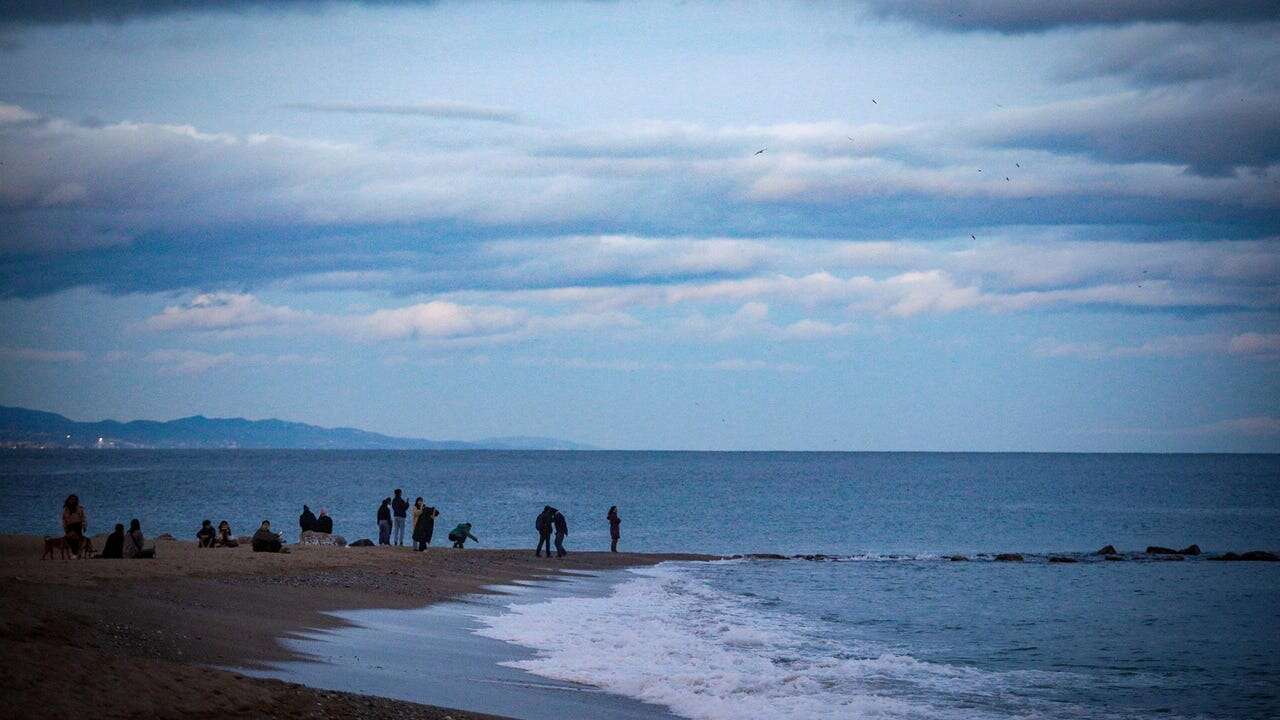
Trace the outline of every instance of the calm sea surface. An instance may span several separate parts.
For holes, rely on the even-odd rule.
[[[620,575],[609,590],[522,602],[481,619],[477,632],[528,652],[515,666],[536,676],[594,686],[693,718],[909,718],[1280,717],[1280,563],[1094,561],[1085,554],[1108,543],[1126,551],[1197,543],[1207,552],[1280,548],[1280,456],[811,453],[186,451],[69,451],[0,453],[0,531],[54,534],[62,498],[75,491],[87,506],[93,533],[137,516],[147,532],[192,536],[202,519],[229,520],[238,533],[247,533],[264,518],[294,534],[301,503],[327,508],[347,540],[375,536],[377,502],[397,486],[441,509],[438,528],[471,521],[483,547],[533,546],[533,519],[544,503],[556,505],[569,517],[569,549],[607,549],[606,509],[616,503],[623,518],[623,549],[720,553],[826,554],[839,559],[672,564]],[[985,553],[1024,552],[1028,563],[989,563]],[[1080,556],[1079,564],[1047,564],[1047,554]],[[940,559],[953,552],[975,558],[966,564]]]

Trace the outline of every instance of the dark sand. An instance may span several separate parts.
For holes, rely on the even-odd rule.
[[[419,554],[406,548],[338,548],[293,545],[288,555],[252,553],[248,548],[197,549],[191,542],[159,541],[156,560],[41,560],[42,538],[0,534],[0,668],[0,718],[77,717],[126,718],[452,718],[459,720],[491,716],[324,690],[270,680],[250,678],[211,666],[248,666],[294,658],[276,639],[306,629],[332,627],[342,621],[321,613],[337,610],[416,607],[483,590],[484,586],[544,577],[561,569],[584,571],[626,567],[705,556],[591,553],[573,553],[561,560],[536,559],[529,551],[435,548]]]

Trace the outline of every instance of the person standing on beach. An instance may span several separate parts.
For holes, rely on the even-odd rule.
[[[617,545],[620,538],[620,527],[621,521],[616,504],[610,508],[607,514],[607,519],[610,526],[611,548],[611,552],[615,553],[618,552]]]
[[[552,519],[555,531],[555,541],[557,557],[563,557],[567,554],[563,544],[563,540],[568,533],[566,517],[559,510],[555,510]]]
[[[403,546],[407,511],[409,507],[409,503],[402,497],[402,490],[398,488],[394,490],[394,498],[391,503],[391,507],[393,515],[394,541],[395,545]]]
[[[105,559],[123,559],[124,528],[123,524],[117,523],[113,532],[106,539],[103,549],[99,557]]]
[[[61,518],[61,522],[67,543],[72,553],[76,555],[80,554],[82,542],[87,530],[87,519],[84,506],[80,504],[77,495],[71,494],[65,500]]]
[[[439,513],[434,507],[421,504],[420,508],[415,506],[414,515],[414,523],[412,531],[412,537],[416,550],[423,551],[431,541],[434,529],[434,522]],[[418,503],[422,503],[422,498],[418,498]]]
[[[316,527],[317,519],[308,506],[304,504],[302,513],[299,518],[299,525],[302,532],[315,531]]]
[[[390,545],[392,522],[391,507],[390,509],[391,498],[384,498],[377,512],[377,522],[379,529],[379,545]]]
[[[535,555],[541,557],[543,548],[545,547],[548,559],[551,555],[552,548],[551,541],[552,519],[555,511],[551,506],[547,505],[537,517],[535,521],[535,528],[539,537]]]
[[[326,508],[321,508],[318,516],[316,520],[315,530],[320,533],[333,534],[333,520],[327,513]]]

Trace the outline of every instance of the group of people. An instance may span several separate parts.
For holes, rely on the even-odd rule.
[[[410,541],[415,550],[422,551],[431,543],[434,533],[436,519],[441,514],[436,507],[425,504],[424,498],[419,495],[411,506],[404,497],[402,489],[397,488],[393,492],[393,497],[383,498],[375,515],[379,531],[378,545],[404,545],[406,525],[410,526]],[[448,538],[455,548],[463,548],[468,539],[479,542],[472,532],[470,523],[461,523],[448,533]],[[409,525],[410,516],[413,522]]]
[[[423,497],[417,497],[412,506],[405,500],[401,489],[395,489],[392,497],[384,498],[378,509],[379,545],[404,545],[405,528],[411,511],[412,521],[411,540],[415,550],[422,551],[432,542],[435,520],[440,514],[437,508],[425,504]],[[147,546],[138,519],[132,519],[127,533],[123,524],[117,524],[107,539],[99,558],[149,558],[155,556],[155,548]],[[564,540],[568,533],[567,519],[560,510],[547,504],[534,521],[539,540],[534,554],[541,558],[544,548],[549,559],[552,555],[553,540],[557,558],[566,556]],[[73,494],[66,498],[62,512],[62,525],[67,546],[73,554],[81,555],[87,536],[87,514],[78,497]],[[195,535],[200,548],[239,546],[227,520],[221,521],[216,529],[207,518]],[[254,552],[287,552],[282,534],[272,531],[269,521],[264,520],[252,537],[251,545]],[[303,532],[333,533],[333,521],[324,508],[316,515],[304,504],[298,523]],[[468,521],[457,525],[447,536],[455,548],[464,548],[467,540],[479,542]],[[610,526],[611,552],[617,552],[621,520],[616,506],[610,506],[606,518]]]
[[[154,548],[147,545],[138,519],[132,519],[127,533],[122,523],[116,523],[113,532],[109,534],[98,557],[118,559],[151,558],[155,556]],[[86,510],[76,494],[70,494],[64,502],[61,519],[65,542],[71,553],[78,556],[86,554],[88,524]]]
[[[301,532],[318,532],[328,534],[333,534],[333,520],[327,513],[326,508],[321,508],[318,517],[310,510],[309,506],[304,504],[302,513],[299,518],[299,524]]]
[[[196,534],[199,547],[203,548],[222,547],[237,547],[239,543],[232,534],[231,528],[227,520],[222,520],[215,530],[210,520],[205,519]]]

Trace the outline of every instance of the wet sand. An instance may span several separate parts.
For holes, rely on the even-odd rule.
[[[0,675],[0,717],[201,718],[483,718],[488,716],[246,677],[213,666],[251,667],[295,658],[276,639],[305,630],[334,627],[342,623],[325,611],[416,607],[484,590],[484,586],[552,576],[560,569],[583,571],[620,568],[705,556],[591,553],[573,553],[561,560],[536,559],[530,551],[434,548],[418,554],[407,548],[340,548],[290,545],[291,554],[252,553],[247,547],[199,549],[191,542],[158,540],[156,560],[42,560],[43,540],[33,536],[0,535],[0,661],[9,672]]]

